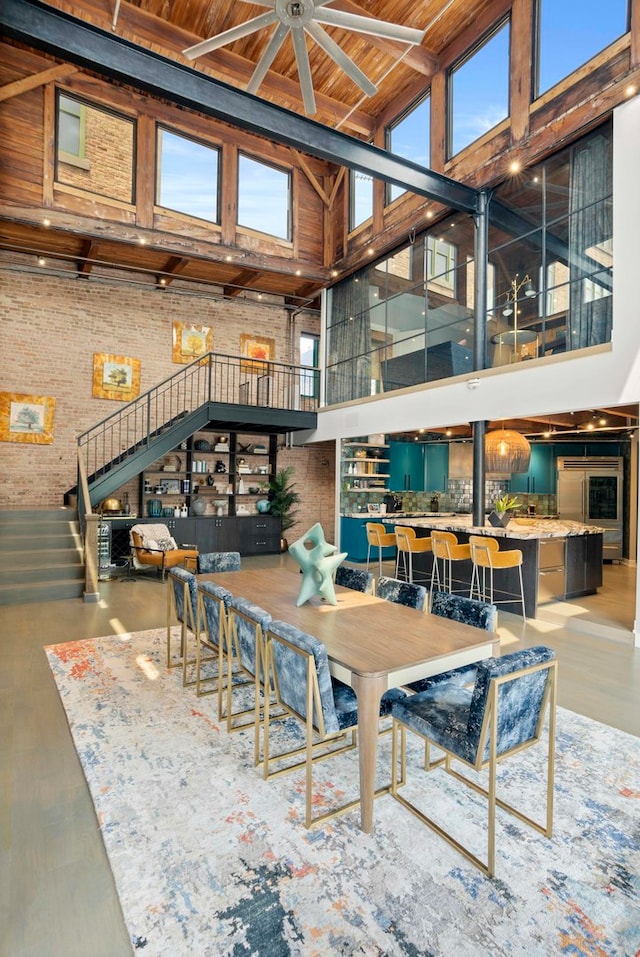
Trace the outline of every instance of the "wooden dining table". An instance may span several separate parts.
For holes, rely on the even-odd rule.
[[[284,621],[310,634],[323,642],[327,651],[331,674],[355,689],[358,701],[360,809],[362,831],[372,832],[380,700],[389,688],[400,687],[412,681],[499,654],[499,639],[496,634],[339,586],[334,587],[338,604],[333,605],[317,597],[298,607],[296,603],[301,583],[300,573],[279,568],[265,568],[198,575],[198,581],[213,581],[238,597],[244,597],[259,605],[275,619]]]

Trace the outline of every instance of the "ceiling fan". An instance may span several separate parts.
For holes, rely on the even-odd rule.
[[[240,0],[269,8],[269,11],[184,50],[183,54],[191,60],[272,25],[276,26],[248,84],[247,91],[255,95],[288,33],[291,35],[305,112],[309,116],[316,113],[314,89],[305,37],[305,31],[324,51],[359,87],[368,96],[373,96],[378,89],[324,29],[323,24],[413,45],[421,43],[426,32],[352,13],[327,8],[335,0]]]

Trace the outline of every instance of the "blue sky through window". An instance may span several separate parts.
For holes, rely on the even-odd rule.
[[[213,222],[217,222],[218,166],[218,151],[195,141],[164,129],[159,129],[158,138],[158,168],[157,203],[163,207]]]
[[[451,111],[449,119],[450,127],[451,155],[455,154],[491,129],[509,115],[509,47],[510,25],[507,21],[501,28],[459,66],[453,69],[449,77]]]
[[[610,0],[605,4],[597,0],[539,0],[540,20],[538,96],[575,70],[627,31],[627,0]]]
[[[290,204],[290,178],[287,172],[250,158],[241,154],[239,158],[238,191],[238,225],[289,240]]]

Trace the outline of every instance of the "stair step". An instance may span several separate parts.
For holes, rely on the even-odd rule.
[[[58,522],[62,523],[77,522],[78,518],[76,509],[66,508],[57,508],[55,509],[8,509],[0,511],[0,528],[16,523],[19,524],[25,522],[31,523],[38,522],[44,523],[51,522]]]
[[[80,537],[79,533],[75,536],[67,532],[53,532],[49,531],[43,532],[30,530],[29,534],[13,535],[0,534],[0,552],[29,551],[36,549],[43,549],[49,551],[55,551],[59,549],[80,548]]]
[[[29,542],[23,542],[21,550],[6,550],[0,549],[0,566],[5,568],[12,565],[18,565],[24,567],[38,567],[64,565],[82,560],[82,553],[80,549],[74,546],[63,548],[43,548],[41,543],[34,543],[31,548]]]
[[[80,581],[54,581],[43,583],[19,584],[21,585],[12,584],[0,585],[0,605],[20,604],[76,598],[82,598],[84,593],[84,579]]]
[[[24,585],[58,581],[77,581],[84,582],[85,574],[84,565],[79,561],[62,564],[50,565],[39,565],[23,566],[13,563],[4,568],[0,563],[0,585]]]

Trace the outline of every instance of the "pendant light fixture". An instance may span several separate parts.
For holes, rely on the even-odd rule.
[[[485,436],[485,471],[509,474],[527,472],[529,468],[531,451],[529,442],[520,432],[502,429],[487,432]]]

